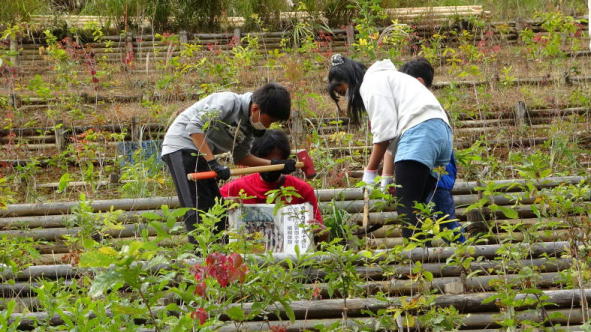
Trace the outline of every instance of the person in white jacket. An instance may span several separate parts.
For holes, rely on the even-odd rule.
[[[414,208],[415,203],[425,203],[429,194],[435,189],[438,175],[433,171],[436,167],[444,166],[449,163],[452,151],[452,133],[446,113],[434,95],[422,84],[416,78],[398,71],[389,59],[378,61],[366,70],[365,65],[336,53],[331,60],[331,66],[328,77],[328,92],[339,108],[338,101],[341,96],[347,96],[347,112],[353,124],[357,124],[366,111],[369,118],[373,140],[373,148],[367,165],[364,171],[363,182],[373,184],[377,175],[377,169],[387,149],[393,152],[395,165],[395,182],[401,187],[395,192],[400,204],[398,211],[405,219],[406,223],[403,227],[403,236],[408,239],[412,238],[418,223]]]

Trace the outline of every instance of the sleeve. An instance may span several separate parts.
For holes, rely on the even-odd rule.
[[[207,129],[214,121],[224,119],[234,110],[235,98],[231,93],[217,93],[211,95],[196,103],[191,107],[195,109],[194,113],[190,118],[186,128],[188,135],[199,133],[204,133]]]
[[[318,205],[318,201],[313,189],[309,184],[305,183],[305,186],[302,188],[301,193],[303,199],[307,202],[311,204],[313,208],[314,218],[322,224],[324,224],[322,216]]]
[[[231,196],[230,193],[230,187],[232,183],[233,182],[229,182],[225,184],[220,188],[220,192],[221,196],[225,198]]]
[[[371,123],[371,132],[373,136],[373,143],[378,143],[390,140],[396,137],[398,123],[397,118],[398,111],[393,97],[376,91],[367,91],[371,89],[363,89],[361,92],[362,98]]]

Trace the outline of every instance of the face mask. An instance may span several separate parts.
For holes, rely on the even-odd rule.
[[[259,118],[257,122],[253,122],[251,118],[250,122],[254,129],[259,130],[265,130],[266,128],[262,122],[260,122],[260,112],[259,110],[258,116]]]
[[[274,171],[272,172],[267,172],[259,173],[261,177],[264,181],[273,183],[277,181],[280,177],[282,173],[280,172],[282,171]]]

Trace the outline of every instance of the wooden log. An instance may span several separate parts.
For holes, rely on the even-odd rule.
[[[355,36],[354,38],[355,31],[352,24],[350,22],[346,27],[345,32],[346,30],[346,46],[348,47],[350,47],[354,44],[355,40]]]
[[[64,227],[75,224],[76,220],[76,215],[48,215],[46,216],[26,216],[14,217],[0,218],[0,229],[8,230],[9,229],[19,229],[49,228]],[[146,212],[151,213],[161,214],[162,210],[139,210],[137,211],[124,211],[117,220],[119,222],[126,223],[142,221],[141,215]],[[96,213],[95,218],[100,219],[106,214]]]
[[[528,229],[535,225],[538,227],[534,228],[542,235],[549,230],[558,230],[571,227],[570,224],[565,222],[563,218],[545,218],[541,219],[535,218],[522,218],[520,219],[509,219],[483,220],[492,228],[493,232],[504,234],[504,230],[500,229],[502,226],[513,225],[511,226],[521,225],[520,229],[515,234],[518,239],[520,235],[524,235],[519,231],[522,229]],[[397,216],[393,216],[388,219],[379,218],[376,216],[373,224],[384,224],[383,226],[370,234],[371,238],[380,238],[397,237],[401,236],[401,229],[399,224],[388,225],[394,221],[397,221]],[[471,224],[471,221],[468,221],[469,213],[466,213],[465,217],[466,221],[459,221],[460,225],[465,228]],[[359,215],[351,215],[349,222],[355,222],[359,224]],[[584,218],[576,218],[576,223],[584,222]],[[546,227],[546,226],[549,222],[550,226]]]
[[[77,236],[82,229],[81,227],[72,227],[70,228],[55,228],[43,229],[21,230],[12,230],[0,231],[0,237],[4,236],[17,237],[24,237],[44,241],[57,241],[66,239],[67,236]],[[155,235],[156,233],[154,229],[145,224],[123,224],[120,229],[108,230],[104,232],[105,236],[121,238],[140,237],[143,231],[147,231],[149,235]],[[182,229],[184,227],[184,223],[177,223],[176,226]]]
[[[108,211],[112,208],[116,210],[121,209],[130,211],[135,210],[148,210],[165,205],[173,208],[178,207],[178,200],[174,197],[156,197],[158,198],[140,199],[128,199],[106,200],[98,200],[91,203],[94,211]],[[70,213],[72,208],[79,204],[76,202],[56,202],[54,203],[22,204],[14,205],[9,205],[8,210],[0,210],[0,216],[24,216],[61,214]]]
[[[495,293],[490,292],[484,293],[476,293],[457,295],[436,295],[434,299],[434,306],[439,307],[444,307],[453,306],[463,313],[495,311],[499,308],[494,303],[483,303],[484,300]],[[295,301],[290,304],[297,319],[339,317],[345,307],[342,299],[321,299],[323,300],[301,301]],[[351,298],[347,299],[347,311],[353,316],[357,316],[362,315],[364,310],[373,312],[390,307],[400,305],[400,298],[396,297],[388,297],[385,302],[374,298]],[[591,289],[577,290],[545,290],[541,292],[550,299],[547,301],[556,305],[556,308],[561,308],[580,305],[582,295],[587,299],[591,296]],[[516,294],[515,301],[522,301],[526,299],[535,299],[535,295],[529,294]],[[266,311],[271,312],[277,310],[282,311],[282,307],[278,306],[272,306]],[[247,313],[253,305],[248,303],[241,306]],[[521,309],[531,308],[532,305],[522,304]]]
[[[531,267],[540,272],[556,272],[561,271],[570,267],[572,263],[571,259],[563,258],[552,259],[544,258],[537,259],[529,259],[504,263],[496,260],[477,262],[472,262],[466,270],[456,265],[452,265],[445,263],[422,263],[422,269],[431,273],[436,277],[456,277],[460,276],[467,271],[471,273],[478,271],[491,274],[499,270],[516,270],[523,267]],[[5,272],[0,274],[0,280],[36,280],[41,278],[46,279],[69,278],[77,277],[82,274],[92,273],[91,269],[82,268],[68,264],[51,264],[49,265],[41,265],[31,266],[17,273],[13,273]],[[383,274],[387,272],[392,275],[409,275],[413,273],[413,266],[406,264],[399,265],[377,266],[360,266],[356,268],[357,273],[365,279],[378,280],[390,277]],[[309,281],[322,280],[327,273],[321,269],[311,269],[306,272]]]
[[[32,280],[43,279],[74,278],[78,277],[82,274],[90,273],[92,270],[73,266],[70,264],[57,264],[55,265],[45,265],[31,266],[15,274],[5,272],[0,274],[0,280],[4,281],[13,279],[16,280]]]
[[[413,280],[391,279],[387,281],[376,281],[370,282],[360,285],[361,289],[368,294],[375,294],[379,292],[391,295],[413,295],[428,290],[432,290],[443,294],[447,284],[454,283],[459,283],[463,285],[467,291],[477,292],[484,291],[492,291],[495,287],[491,285],[491,282],[502,280],[506,282],[517,280],[521,280],[522,276],[510,274],[507,275],[492,275],[471,277],[464,279],[460,277],[448,277],[434,278],[431,282],[425,283],[419,283]],[[540,273],[532,283],[536,288],[546,288],[559,285],[564,281],[560,273],[552,272],[548,273]],[[327,285],[321,284],[315,284],[314,287],[320,288],[326,296]]]
[[[543,231],[524,233],[520,232],[504,233],[500,233],[487,235],[483,238],[493,243],[518,242],[522,242],[527,239],[532,238],[536,239],[536,241],[549,242],[559,240],[568,240],[573,238],[572,232],[568,230],[548,230]],[[395,238],[396,234],[390,237],[378,238],[372,238],[368,239],[368,246],[373,249],[383,249],[394,248],[403,245],[405,239],[399,235]],[[432,240],[432,245],[436,247],[443,247],[447,245],[444,240]]]
[[[380,330],[384,328],[383,324],[376,318],[360,317],[351,317],[345,320],[343,318],[323,319],[312,319],[298,320],[291,322],[285,320],[281,321],[269,321],[245,322],[240,324],[239,331],[233,323],[216,330],[221,332],[240,331],[257,331],[268,330],[270,326],[284,327],[286,331],[290,332],[294,331],[313,330],[320,326],[329,327],[346,330],[353,330],[362,328],[365,330]],[[584,318],[590,314],[588,312],[584,316],[579,308],[568,309],[546,310],[545,314],[557,317],[550,321],[555,324],[567,324],[572,325],[584,323]],[[501,326],[497,323],[501,320],[498,313],[475,313],[464,315],[462,323],[462,327],[496,327]],[[520,321],[544,322],[546,317],[540,312],[529,311],[517,313],[517,319]],[[480,328],[478,331],[487,331]],[[410,328],[407,325],[403,328]],[[419,328],[417,325],[412,327]],[[414,321],[418,321],[415,317]]]
[[[36,143],[55,143],[55,137],[53,136],[41,135],[35,135],[33,136],[27,136],[5,137],[0,137],[0,143],[5,144],[7,144],[11,142],[18,142],[19,144],[22,142],[35,144]]]
[[[176,197],[154,197],[154,198],[98,200],[91,202],[94,211],[108,211],[112,206],[114,209],[135,210],[150,210],[165,205],[172,207],[178,207],[178,201]],[[57,202],[53,203],[27,204],[10,204],[6,210],[0,210],[0,217],[31,216],[38,216],[70,213],[72,208],[78,205],[78,202]],[[351,198],[361,197],[362,193],[359,189],[330,189],[317,191],[317,195],[321,201],[325,202],[332,197],[344,197]],[[572,176],[570,177],[552,177],[542,180],[539,184],[539,188],[547,188],[556,186],[562,183],[576,184],[585,179],[582,177]],[[363,204],[361,200],[353,200],[351,201],[336,201],[335,204],[340,208],[345,209],[350,212],[360,212]],[[471,194],[466,195],[456,195],[455,199],[456,205],[463,205],[472,203],[478,196]],[[474,190],[475,182],[463,183],[459,182],[456,186],[457,190],[453,193],[466,192],[470,192]],[[512,204],[514,201],[505,197],[495,195],[494,200],[497,204]],[[526,180],[500,180],[494,182],[499,185],[506,184],[525,184]],[[527,212],[527,205],[516,208],[520,211]],[[320,205],[325,206],[326,202]]]
[[[356,326],[356,321],[366,321],[375,318],[359,317],[364,311],[378,312],[376,311],[401,304],[400,298],[387,298],[385,302],[374,298],[347,298],[346,307],[347,311],[353,313],[349,316],[354,318],[344,321],[341,316],[346,304],[342,299],[334,300],[293,301],[290,306],[298,320],[294,323],[276,320],[254,321],[240,323],[241,331],[257,331],[264,330],[273,325],[290,326],[288,330],[293,330],[295,324],[305,323],[308,328],[312,328],[322,322],[331,321],[331,325],[336,322],[352,323]],[[451,295],[444,295],[435,297],[435,306],[446,307],[451,305],[469,309],[464,316],[463,326],[470,327],[493,325],[500,320],[497,312],[478,312],[478,310],[494,310],[494,304],[482,304],[483,300],[492,295],[492,293],[479,293],[481,294]],[[547,314],[561,313],[561,318],[557,318],[551,321],[557,323],[568,323],[572,324],[581,323],[583,318],[580,309],[572,307],[581,302],[581,293],[587,301],[590,297],[590,290],[547,291],[543,291],[543,295],[548,296],[548,302],[557,303],[558,308],[571,306],[569,309],[555,309],[547,310]],[[31,313],[16,313],[11,316],[21,318],[21,329],[29,327],[38,322],[43,326],[59,325],[63,323],[62,319],[58,316],[50,317],[47,312],[35,312]],[[517,316],[521,320],[543,321],[545,317],[540,312],[530,311],[518,311]],[[535,296],[531,294],[517,294],[514,300],[519,301],[530,298],[535,300]],[[234,331],[236,327],[234,324],[229,324],[217,331]],[[268,307],[267,312],[283,311],[280,305]],[[247,303],[240,305],[244,311],[248,313],[252,304]],[[161,306],[154,306],[153,311],[158,312],[166,309]],[[337,319],[318,319],[330,317],[340,317]],[[295,330],[299,331],[304,326],[298,326]],[[95,317],[93,313],[89,313],[89,318]]]
[[[56,123],[54,127],[55,145],[57,149],[57,151],[63,151],[66,149],[67,143],[66,131],[64,127],[64,122],[61,120]]]

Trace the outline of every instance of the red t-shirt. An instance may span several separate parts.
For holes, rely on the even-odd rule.
[[[239,197],[242,189],[247,196],[254,196],[254,198],[243,200],[245,204],[266,204],[266,193],[270,190],[278,189],[280,186],[287,187],[293,187],[302,197],[292,197],[291,204],[296,204],[309,203],[313,206],[315,219],[322,223],[324,222],[318,207],[318,203],[312,186],[304,181],[296,177],[288,175],[283,176],[284,181],[280,184],[274,182],[273,184],[263,181],[259,174],[255,173],[237,179],[226,184],[219,189],[223,197]]]

